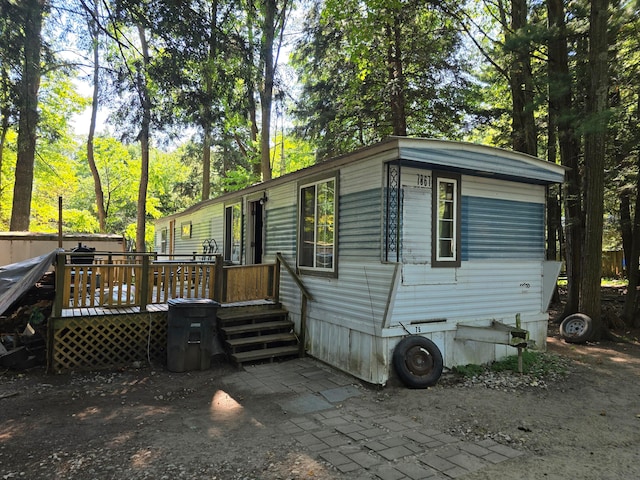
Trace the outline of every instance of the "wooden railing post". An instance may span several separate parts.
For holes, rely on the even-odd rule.
[[[142,253],[142,260],[140,285],[139,300],[139,306],[141,312],[147,310],[147,304],[149,297],[149,276],[150,256]]]
[[[300,315],[301,319],[300,324],[300,349],[299,354],[301,358],[305,355],[306,334],[307,328],[307,303],[309,300],[313,301],[313,297],[304,284],[298,274],[288,263],[281,253],[276,253],[277,263],[282,264],[294,280],[301,292],[301,306]]]
[[[64,291],[65,266],[66,260],[66,253],[57,253],[56,264],[55,289],[55,301],[53,307],[53,317],[57,318],[61,317],[63,305]]]
[[[224,268],[222,255],[216,253],[215,258],[215,270],[213,290],[213,299],[220,303],[223,303],[223,293],[225,290],[224,281],[225,283],[224,272]]]
[[[276,257],[276,261],[273,269],[272,290],[271,292],[274,299],[278,304],[280,301],[279,294],[280,278],[280,274],[281,262],[279,257]]]

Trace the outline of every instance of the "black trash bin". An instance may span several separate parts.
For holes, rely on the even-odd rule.
[[[167,365],[168,370],[174,372],[182,372],[194,370],[204,370],[210,368],[211,358],[218,341],[216,319],[217,310],[220,304],[214,300],[206,299],[188,299],[181,298],[168,300]]]

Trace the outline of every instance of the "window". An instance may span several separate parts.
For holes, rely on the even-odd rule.
[[[168,232],[167,228],[165,228],[161,230],[160,235],[160,253],[164,253],[163,254],[167,253],[167,236]]]
[[[299,256],[298,260],[299,266],[329,272],[335,272],[335,178],[316,182],[311,184],[303,185],[300,190],[301,222],[299,245]]]
[[[192,236],[192,223],[190,222],[186,222],[181,224],[181,237],[185,239],[193,237]]]
[[[241,203],[237,203],[230,206],[227,206],[225,210],[225,231],[224,254],[225,260],[234,263],[240,263],[242,258],[242,210]]]
[[[459,187],[460,181],[460,176],[437,176],[435,182],[435,187],[433,191],[433,222],[432,263],[434,267],[453,267],[460,266],[460,243],[459,239],[460,229],[460,191]]]

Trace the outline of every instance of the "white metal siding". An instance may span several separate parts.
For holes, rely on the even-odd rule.
[[[189,215],[182,216],[177,218],[175,223],[174,254],[179,255],[191,255],[195,252],[200,255],[203,250],[203,242],[206,240],[215,239],[219,249],[222,253],[223,245],[223,228],[224,220],[222,204],[214,204],[205,209],[198,210]],[[189,222],[192,223],[191,238],[182,238],[182,225]]]
[[[281,253],[294,254],[296,251],[296,218],[297,214],[295,206],[289,206],[280,208],[271,208],[267,210],[265,223],[266,227],[265,252],[265,257],[274,258],[276,253]]]
[[[308,275],[303,277],[303,281],[314,297],[314,302],[310,302],[308,306],[309,318],[325,322],[338,324],[361,331],[372,333],[381,329],[383,322],[395,269],[395,264],[368,263],[345,261],[339,264],[339,278],[316,277]]]
[[[347,195],[365,190],[378,189],[383,183],[383,164],[377,159],[371,159],[342,167],[340,174],[340,195]]]
[[[545,203],[545,187],[541,185],[524,184],[510,181],[500,180],[463,175],[461,181],[461,195],[527,202]]]
[[[338,234],[339,238],[338,245],[338,251],[339,259],[359,257],[379,261],[381,257],[382,234],[381,225],[381,216],[382,194],[380,188],[349,194],[341,194],[339,199],[338,218]]]
[[[210,238],[215,239],[219,254],[223,254],[224,250],[224,208],[222,204],[216,204],[207,209],[208,214],[210,218],[210,223],[211,227],[210,232]]]
[[[438,273],[442,270],[456,270],[456,283],[433,285],[400,285],[396,294],[389,325],[443,319],[450,323],[483,319],[511,317],[518,313],[525,315],[539,314],[541,310],[542,280],[542,263],[538,261],[478,262],[464,262],[459,269],[432,269]]]
[[[431,234],[432,190],[428,189],[413,187],[403,187],[402,214],[402,262],[412,264],[430,264],[431,260]]]
[[[297,186],[296,182],[290,182],[267,190],[267,196],[268,200],[266,205],[267,209],[288,207],[297,205]]]

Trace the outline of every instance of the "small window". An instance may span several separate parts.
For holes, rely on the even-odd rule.
[[[185,239],[193,237],[192,236],[192,223],[190,222],[186,222],[181,224],[181,237]]]
[[[237,264],[241,263],[242,255],[242,210],[241,203],[237,203],[226,207],[225,212],[225,231],[224,254],[225,260]]]
[[[433,215],[432,228],[433,232],[432,253],[432,263],[434,267],[455,267],[460,266],[460,180],[459,176],[442,175],[436,177],[433,192]]]
[[[303,185],[300,190],[300,206],[301,226],[300,230],[298,263],[300,267],[320,271],[335,272],[335,243],[336,237],[335,224],[336,216],[335,179],[327,179],[310,184]]]
[[[167,252],[167,238],[168,232],[167,228],[165,228],[161,230],[160,235],[160,253],[166,254]]]

